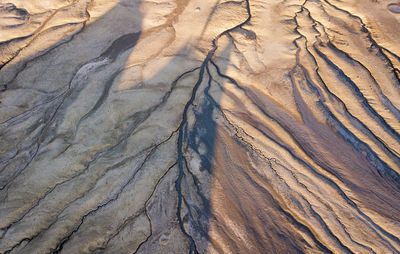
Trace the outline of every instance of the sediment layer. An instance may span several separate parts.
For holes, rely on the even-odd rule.
[[[248,0],[244,1],[158,0],[59,0],[55,1],[9,0],[0,4],[0,253],[400,253],[400,243],[400,3],[383,0]]]

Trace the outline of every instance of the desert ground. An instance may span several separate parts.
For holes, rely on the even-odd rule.
[[[141,253],[145,254],[168,253],[218,253],[247,254],[270,253],[400,253],[400,2],[396,0],[26,0],[0,0],[0,253],[44,254],[49,253]]]

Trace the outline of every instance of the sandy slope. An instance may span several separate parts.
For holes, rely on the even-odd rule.
[[[202,0],[46,0],[0,0],[0,253],[310,253],[400,253],[400,2],[381,0],[250,0],[246,1]]]

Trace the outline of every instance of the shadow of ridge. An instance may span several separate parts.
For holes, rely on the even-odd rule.
[[[15,116],[15,119],[4,121],[8,128],[12,128],[15,121],[22,125],[25,121],[29,121],[33,115],[39,119],[33,124],[26,126],[17,135],[23,138],[15,143],[15,147],[24,142],[30,142],[32,145],[26,148],[26,151],[20,151],[17,149],[15,156],[4,160],[4,166],[0,174],[4,177],[4,173],[10,173],[7,181],[4,186],[4,191],[8,191],[12,182],[23,173],[36,158],[37,154],[56,140],[61,138],[68,144],[71,137],[64,133],[57,133],[57,127],[60,123],[59,117],[64,115],[68,107],[77,97],[87,84],[85,82],[81,82],[60,94],[60,98],[47,103],[42,101],[46,99],[40,96],[37,100],[42,102],[35,111],[27,111],[22,114]],[[60,73],[71,73],[70,79],[64,78],[64,83],[70,85],[81,68],[87,65],[103,59],[108,59],[109,64],[97,67],[85,74],[87,79],[90,76],[96,75],[102,71],[118,59],[119,62],[126,62],[127,58],[134,49],[141,35],[141,31],[122,35],[118,38],[113,40],[110,46],[98,51],[95,55],[88,58],[66,68],[64,64],[55,65],[51,62],[52,68],[57,72],[45,73],[35,73],[37,78],[34,82],[46,81],[47,77],[56,76]],[[108,16],[113,17],[113,8],[94,23],[86,27],[78,33],[73,35],[69,41],[59,44],[53,44],[54,48],[50,48],[41,55],[29,60],[24,66],[20,72],[29,73],[37,61],[43,61],[42,57],[53,59],[56,57],[54,51],[60,51],[65,54],[72,53],[69,57],[71,58],[82,53],[78,51],[68,51],[70,47],[67,42],[72,42],[83,33],[103,20]],[[125,140],[145,119],[136,119],[132,118],[127,131],[115,145],[105,153],[99,153],[94,156],[96,160],[101,157],[108,157],[113,158],[118,151],[126,146]],[[120,75],[114,75],[102,88],[101,95],[93,105],[93,107],[82,117],[79,123],[83,122],[99,109],[104,104],[108,97],[113,84],[119,84]],[[77,223],[72,231],[61,240],[54,249],[55,252],[60,252],[64,246],[79,229],[88,216],[92,216],[97,213],[100,209],[119,197],[116,196],[104,203],[99,205],[93,210],[83,215]],[[67,183],[71,180],[69,179],[60,183],[52,184],[51,189],[36,200],[32,207],[25,210],[16,221],[12,221],[8,227],[4,229],[4,235],[13,226],[17,223],[21,222],[27,214],[37,207],[46,197],[50,193],[56,190],[60,186]],[[23,248],[29,249],[31,242],[40,234],[50,229],[56,221],[50,223],[47,229],[41,230],[25,239],[27,243]],[[8,172],[14,168],[8,166],[12,164],[15,158],[25,160],[15,172]],[[97,42],[97,38],[93,38],[89,36],[88,38],[93,40],[82,40],[87,44],[96,46]],[[57,218],[68,206],[70,202],[66,202],[62,210],[55,215]],[[14,88],[3,91],[2,95],[7,96]],[[6,136],[11,130],[6,128],[1,135]],[[34,133],[36,129],[40,129],[37,135],[29,136],[29,133]],[[18,79],[12,82],[16,87],[18,91]],[[11,248],[12,250],[21,247],[19,243]],[[87,168],[75,176],[73,178],[78,176],[86,172]],[[23,157],[23,152],[27,151],[29,156]],[[162,69],[156,76],[163,73]],[[72,133],[72,137],[75,137],[76,133]],[[32,82],[32,87],[36,84]],[[125,189],[121,189],[119,194]],[[69,144],[68,148],[73,144]]]
[[[30,121],[31,117],[35,116],[38,118],[36,122],[25,127],[25,129],[19,130],[18,136],[22,138],[15,143],[15,147],[22,143],[31,143],[32,145],[26,148],[29,152],[25,159],[15,172],[8,172],[14,169],[12,160],[19,159],[24,159],[23,152],[16,148],[16,153],[7,159],[1,156],[2,162],[2,168],[0,173],[2,177],[6,176],[8,179],[4,186],[8,189],[10,183],[24,171],[35,158],[40,148],[46,146],[56,139],[59,134],[55,133],[50,127],[57,119],[57,115],[62,114],[64,109],[68,107],[66,102],[70,96],[75,97],[84,87],[84,83],[82,87],[75,87],[65,93],[60,100],[51,101],[45,105],[41,105],[47,100],[44,97],[38,98],[38,105],[40,105],[44,112],[37,111],[27,114],[29,110],[19,115],[23,117],[5,123],[8,127],[2,130],[1,136],[6,137],[13,127],[13,123],[18,122],[21,126],[21,122]],[[139,32],[135,32],[123,35],[112,42],[103,52],[99,50],[96,57],[89,57],[69,69],[60,67],[58,70],[63,73],[72,73],[76,74],[79,69],[86,64],[95,61],[98,59],[106,58],[113,62],[124,52],[125,59],[118,58],[118,61],[126,61],[129,54],[134,48],[141,34],[140,24],[139,26]],[[29,60],[24,65],[21,71],[29,71],[28,63],[35,63],[38,58],[45,57],[50,54],[55,50],[59,51],[65,42],[54,44],[47,50]],[[108,95],[110,87],[105,86],[101,96],[91,110],[98,108]],[[20,221],[40,203],[39,199],[36,204],[31,208],[24,212],[18,220],[11,223],[3,232],[6,234],[8,229]],[[71,36],[71,40],[66,41],[65,43],[72,41],[79,35],[97,24],[107,17],[102,16],[97,21],[89,26],[87,26],[78,33]],[[71,235],[79,229],[79,227],[60,242],[54,250],[58,251],[62,250],[64,243],[68,241]],[[97,37],[92,40],[84,40],[88,47],[96,47],[97,43]],[[14,89],[2,91],[1,95],[4,99]],[[41,127],[39,134],[32,137],[28,134],[33,132]],[[39,80],[45,78],[42,73],[36,73]],[[104,15],[113,17],[113,9]],[[35,238],[38,234],[24,240],[29,242]],[[65,84],[72,83],[73,76]],[[78,55],[82,52],[73,52],[72,53]],[[20,246],[18,244],[11,249],[13,249]],[[112,83],[119,83],[117,79]],[[57,73],[52,73],[52,75],[57,75]],[[32,83],[33,88],[36,83]],[[17,81],[13,84],[18,85]]]
[[[75,7],[79,3],[72,3],[55,10],[39,27],[39,28],[30,35],[14,38],[0,43],[0,52],[3,52],[3,57],[11,58],[7,62],[1,65],[0,70],[0,75],[9,75],[13,76],[6,81],[2,80],[3,91],[7,90],[11,84],[11,88],[18,88],[15,80],[20,73],[25,71],[28,65],[40,61],[41,57],[46,57],[54,51],[58,51],[62,47],[67,48],[69,43],[73,43],[78,40],[81,40],[81,44],[76,46],[86,45],[90,52],[90,56],[82,50],[69,52],[71,56],[88,56],[81,59],[79,63],[72,63],[79,66],[97,57],[106,56],[101,54],[122,51],[134,46],[141,32],[141,22],[142,14],[137,6],[133,15],[133,22],[127,30],[133,30],[138,34],[137,38],[131,37],[122,32],[119,44],[116,39],[112,45],[107,45],[107,40],[111,40],[116,35],[115,31],[122,31],[115,23],[112,30],[113,22],[106,22],[112,17],[118,17],[117,13],[127,12],[128,8],[120,3],[116,3],[113,7],[101,16],[96,18],[96,20],[88,25],[87,23],[92,19],[88,11],[92,6],[93,3],[89,3],[85,9],[81,9],[81,13],[85,12],[86,19],[81,22],[58,24],[45,28],[52,20],[58,13]],[[45,40],[49,34],[56,37],[50,38],[54,42],[29,55],[24,56],[24,52],[37,44],[41,40]],[[4,7],[7,12],[23,12],[29,14],[25,9],[16,8],[14,4],[12,8]],[[20,41],[25,39],[30,39],[24,44],[15,48],[14,52],[10,51],[16,41]],[[135,0],[133,5],[140,5],[142,0]],[[7,57],[7,50],[13,57]],[[62,35],[56,33],[61,30]],[[101,52],[105,50],[110,52]],[[74,73],[73,70],[69,73]],[[126,10],[123,10],[124,6]]]
[[[123,35],[113,41],[103,49],[99,48],[88,54],[82,52],[77,48],[71,47],[68,43],[75,43],[78,48],[83,42],[86,48],[96,48],[100,35],[95,27],[97,27],[118,13],[117,5],[93,23],[83,28],[77,33],[70,36],[70,40],[65,41],[60,44],[55,43],[48,49],[31,59],[23,59],[23,68],[16,73],[12,81],[6,85],[10,88],[0,93],[0,110],[6,112],[9,107],[1,103],[2,100],[9,100],[15,98],[12,110],[18,108],[6,120],[0,123],[4,127],[0,136],[9,142],[7,149],[0,157],[0,161],[2,178],[0,182],[0,190],[4,188],[14,179],[32,162],[44,140],[50,141],[58,135],[50,129],[57,117],[73,100],[86,85],[81,82],[73,88],[74,79],[85,65],[107,58],[112,63],[120,53],[128,50],[132,51],[141,34],[140,23],[134,28],[137,32]],[[10,167],[8,160],[20,158],[26,161],[25,165]],[[28,90],[35,91],[27,106],[23,100],[18,100],[18,97],[24,97]],[[36,87],[41,84],[55,88],[52,92],[42,91]],[[20,84],[21,80],[15,79],[22,74],[30,83]],[[30,123],[18,129],[18,136],[13,129],[15,124],[20,126],[25,122]],[[31,144],[23,149],[17,149],[23,143]],[[59,59],[58,52],[62,52],[66,59]],[[37,117],[36,121],[30,122],[32,117]],[[122,61],[127,61],[128,53]],[[104,38],[104,42],[113,38]],[[137,17],[142,16],[138,10]],[[17,136],[14,140],[7,138]],[[11,65],[19,65],[10,61]],[[90,37],[93,32],[96,37]],[[81,55],[86,56],[82,60]],[[87,76],[91,73],[83,73]],[[47,61],[42,59],[48,57]],[[107,88],[105,86],[103,95]]]
[[[184,214],[181,220],[181,228],[185,225],[189,225],[188,233],[193,239],[191,250],[189,253],[206,253],[210,239],[208,234],[209,232],[209,221],[212,215],[211,212],[210,195],[212,180],[212,161],[214,156],[215,142],[217,131],[217,127],[215,115],[219,108],[219,102],[221,94],[209,94],[210,90],[214,81],[210,72],[211,58],[203,62],[203,71],[199,75],[199,87],[198,91],[194,91],[195,98],[188,108],[187,114],[194,117],[194,123],[191,125],[185,121],[181,128],[182,132],[182,147],[178,148],[179,158],[181,163],[182,171],[181,177],[177,181],[177,189],[180,193],[183,204],[182,207],[178,207],[178,214]],[[194,153],[201,160],[198,169],[193,169],[189,163],[187,157],[193,158]],[[223,50],[227,55],[231,50],[231,44]],[[224,65],[221,70],[225,70],[228,65]]]

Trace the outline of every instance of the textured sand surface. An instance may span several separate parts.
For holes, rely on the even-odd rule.
[[[257,0],[236,1],[214,0],[0,0],[0,253],[251,253],[400,253],[400,2],[395,0]]]

